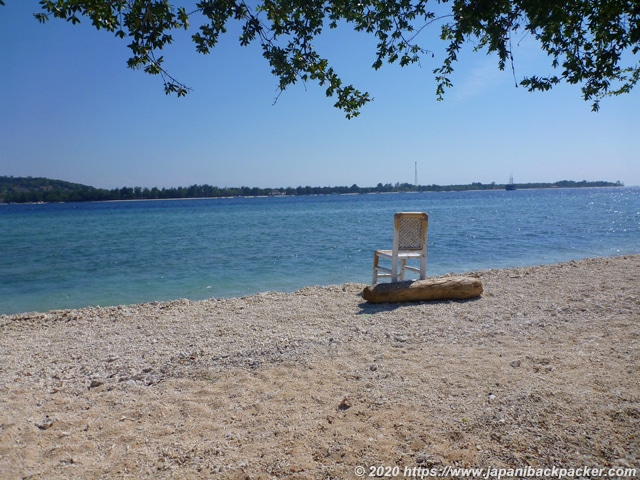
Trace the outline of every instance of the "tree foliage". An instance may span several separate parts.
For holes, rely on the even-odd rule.
[[[497,55],[497,67],[503,69],[513,62],[513,40],[528,34],[534,37],[549,56],[555,75],[525,77],[519,83],[532,91],[545,91],[562,82],[579,85],[584,99],[591,102],[593,110],[598,110],[600,100],[609,95],[628,93],[640,78],[640,62],[636,59],[640,48],[640,3],[636,0],[431,0],[332,0],[206,0],[175,6],[168,0],[40,0],[41,11],[34,15],[43,23],[51,17],[64,19],[75,24],[83,17],[89,19],[96,28],[108,30],[121,38],[128,38],[131,55],[127,65],[162,77],[166,94],[186,95],[189,89],[165,70],[160,52],[174,40],[174,30],[188,28],[192,19],[198,23],[198,30],[192,37],[198,52],[208,54],[234,21],[240,25],[240,45],[258,43],[278,82],[280,91],[299,81],[313,81],[325,88],[326,95],[335,98],[335,106],[343,110],[348,118],[358,115],[362,107],[371,100],[369,95],[344,82],[325,57],[314,48],[314,40],[328,28],[350,28],[373,36],[378,40],[372,67],[377,70],[385,63],[398,63],[403,66],[418,62],[422,54],[433,52],[433,46],[419,44],[421,34],[428,27],[439,29],[440,39],[445,42],[446,50],[442,64],[434,70],[439,100],[452,84],[451,76],[461,49],[472,42],[475,50]]]
[[[360,187],[355,184],[348,186],[313,186],[283,187],[278,189],[242,186],[238,187],[220,187],[208,185],[193,185],[189,187],[154,188],[125,187],[108,190],[64,181],[38,177],[14,177],[0,176],[0,203],[41,203],[135,200],[242,197],[353,194],[416,192],[441,192],[483,190],[504,190],[505,184],[485,184],[478,182],[462,185],[415,185],[407,183],[383,184],[379,183],[374,187]],[[536,188],[561,188],[606,187],[622,186],[622,182],[594,181],[572,181],[564,180],[553,183],[529,183],[517,185],[519,189]]]

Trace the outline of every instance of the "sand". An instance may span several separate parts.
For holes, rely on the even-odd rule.
[[[388,478],[412,478],[436,473],[451,477],[453,467],[479,468],[522,478],[506,469],[539,468],[540,478],[555,478],[553,468],[596,468],[626,478],[640,478],[640,256],[621,256],[545,266],[471,272],[483,281],[484,295],[474,300],[371,305],[361,300],[362,284],[306,288],[294,293],[268,293],[236,299],[160,302],[138,305],[0,316],[0,479],[112,478],[353,479],[374,474]],[[575,477],[591,478],[589,471],[574,471]]]

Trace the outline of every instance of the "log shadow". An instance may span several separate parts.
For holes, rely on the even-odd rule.
[[[481,296],[467,299],[430,300],[410,301],[387,303],[372,303],[363,299],[358,306],[360,309],[357,313],[357,315],[372,315],[377,313],[394,311],[401,307],[425,305],[434,305],[454,303],[458,303],[462,304],[481,300]]]

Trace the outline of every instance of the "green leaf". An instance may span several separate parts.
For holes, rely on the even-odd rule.
[[[277,80],[280,92],[299,81],[312,81],[324,88],[327,95],[336,99],[334,106],[343,110],[348,118],[357,116],[363,106],[374,99],[350,85],[346,87],[331,65],[314,47],[324,28],[349,28],[375,38],[372,68],[378,70],[386,63],[399,62],[403,67],[420,61],[421,56],[428,53],[433,58],[435,54],[419,45],[423,30],[436,28],[443,45],[444,58],[433,72],[437,84],[436,97],[441,101],[446,90],[453,87],[451,78],[463,48],[495,56],[497,69],[504,69],[515,62],[512,41],[529,35],[548,56],[553,75],[540,77],[534,74],[520,81],[529,91],[545,91],[562,82],[577,85],[585,101],[591,102],[593,110],[598,110],[601,98],[630,92],[640,80],[640,65],[635,57],[640,51],[640,22],[637,1],[603,0],[573,0],[569,2],[549,2],[538,0],[436,0],[438,14],[427,11],[427,0],[336,0],[331,2],[302,0],[199,0],[193,12],[189,2],[173,0],[39,0],[40,12],[33,14],[41,24],[51,18],[61,18],[74,25],[87,18],[95,28],[113,31],[118,38],[131,37],[128,67],[142,69],[148,74],[161,76],[166,94],[186,95],[189,89],[162,68],[159,52],[174,41],[173,30],[187,28],[194,17],[202,20],[192,40],[198,53],[209,54],[226,31],[241,31],[238,39],[241,46],[257,43]]]

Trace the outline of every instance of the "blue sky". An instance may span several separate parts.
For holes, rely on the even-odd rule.
[[[167,187],[197,184],[270,187],[344,185],[374,186],[379,183],[413,182],[416,161],[419,184],[505,183],[512,173],[516,182],[551,182],[562,179],[623,181],[626,185],[640,185],[639,141],[640,91],[602,101],[600,113],[591,113],[590,104],[582,100],[578,86],[562,86],[545,93],[530,93],[516,85],[512,71],[498,71],[496,58],[466,50],[453,77],[454,87],[437,103],[432,70],[440,65],[442,45],[431,45],[436,58],[424,57],[420,66],[385,65],[380,71],[373,71],[375,41],[368,36],[347,31],[331,31],[318,41],[317,50],[329,58],[344,81],[370,93],[376,100],[365,107],[359,117],[348,121],[317,84],[298,84],[283,93],[274,106],[277,81],[257,46],[239,47],[234,32],[226,36],[210,56],[198,55],[189,37],[196,29],[183,33],[165,54],[167,70],[194,90],[185,98],[166,97],[159,78],[126,68],[128,42],[92,28],[87,20],[76,26],[55,19],[42,26],[31,16],[38,8],[37,0],[7,0],[0,15],[0,175],[43,176],[107,188],[127,186]],[[530,38],[522,38],[516,50],[515,76],[518,80],[528,73],[551,74],[549,62]]]

